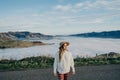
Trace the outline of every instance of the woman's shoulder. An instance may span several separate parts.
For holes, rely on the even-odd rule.
[[[66,53],[72,54],[71,53],[71,52],[67,50],[66,49]]]
[[[71,52],[70,51],[66,51],[67,54],[71,55]]]

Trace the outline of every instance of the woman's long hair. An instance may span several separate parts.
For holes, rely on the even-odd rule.
[[[61,61],[63,53],[64,53],[64,50],[63,45],[59,47],[59,63]]]

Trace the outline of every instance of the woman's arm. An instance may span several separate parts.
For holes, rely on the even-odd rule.
[[[71,59],[71,62],[72,74],[75,74],[75,69],[74,64],[74,60],[72,56],[72,54],[70,55]]]
[[[57,54],[54,59],[53,70],[54,76],[57,76],[57,70],[56,72],[57,66]]]

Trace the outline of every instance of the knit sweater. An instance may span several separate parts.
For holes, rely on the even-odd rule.
[[[59,59],[59,51],[55,56],[53,68],[54,68],[54,73],[60,72],[58,73],[62,74],[70,72],[70,68],[72,68],[72,72],[75,72],[74,63],[74,61],[71,53],[67,51],[65,51],[62,56],[62,58],[60,62]]]

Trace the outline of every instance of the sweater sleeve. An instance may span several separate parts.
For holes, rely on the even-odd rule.
[[[72,72],[75,72],[74,61],[73,56],[72,58],[72,54],[70,55],[71,59],[71,64]]]
[[[57,55],[55,55],[53,67],[53,72],[56,73],[57,73],[56,68],[57,70]]]

